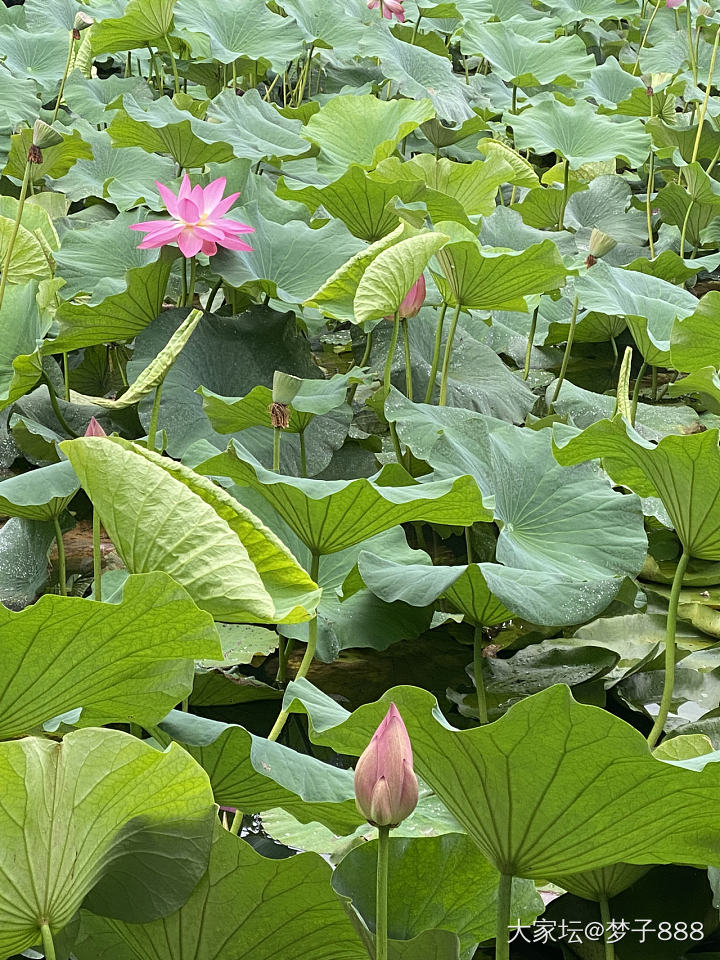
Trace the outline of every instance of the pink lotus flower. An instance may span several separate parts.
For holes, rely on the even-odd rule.
[[[391,703],[389,710],[374,734],[369,745],[358,760],[354,777],[354,787],[358,811],[374,826],[396,826],[410,815],[417,805],[418,797],[418,782],[413,770],[413,759],[411,743],[404,723],[394,703]]]
[[[103,428],[98,422],[94,416],[92,416],[85,432],[85,437],[106,437],[107,435]]]
[[[404,319],[408,319],[415,316],[419,311],[425,301],[426,295],[426,284],[424,274],[423,273],[413,285],[408,292],[401,303],[398,312],[399,318]],[[394,319],[394,315],[390,315],[384,318],[392,322]]]
[[[666,4],[668,8],[674,9],[682,5],[686,0],[666,0]]]
[[[191,187],[189,178],[186,173],[177,196],[163,184],[155,182],[172,220],[154,220],[131,225],[131,228],[148,234],[138,246],[139,249],[155,248],[176,242],[184,257],[192,257],[200,252],[212,256],[217,252],[218,245],[230,249],[248,251],[254,249],[236,235],[254,232],[254,228],[234,220],[224,218],[224,214],[229,210],[239,195],[235,193],[223,199],[223,194],[226,184],[226,178],[217,179],[204,188],[198,185]]]
[[[401,23],[405,21],[405,16],[402,4],[402,0],[368,0],[367,5],[369,9],[373,9],[379,6],[381,7],[382,14],[385,19],[392,19],[394,16]]]

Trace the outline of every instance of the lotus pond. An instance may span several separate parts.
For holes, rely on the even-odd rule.
[[[0,7],[0,919],[0,959],[130,960],[719,960],[720,937],[720,13],[714,0],[6,0]]]

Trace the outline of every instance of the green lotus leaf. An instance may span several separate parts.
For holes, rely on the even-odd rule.
[[[48,521],[58,517],[67,507],[79,489],[79,482],[70,464],[66,462],[60,462],[0,481],[0,515],[9,517],[13,516],[31,520]]]
[[[207,872],[185,905],[176,913],[149,924],[129,923],[83,913],[81,934],[74,950],[80,960],[97,960],[98,956],[137,960],[153,955],[158,960],[174,960],[181,954],[199,960],[271,960],[280,953],[284,960],[367,960],[367,953],[342,906],[330,886],[331,867],[316,854],[306,853],[283,860],[265,859],[248,844],[218,826]],[[283,921],[277,925],[277,903],[280,898],[283,904]]]
[[[231,286],[240,287],[246,284],[258,284],[264,292],[289,304],[300,304],[350,257],[357,253],[361,245],[339,222],[334,221],[319,229],[312,229],[301,221],[292,221],[288,224],[282,224],[265,218],[254,201],[243,208],[243,217],[256,229],[252,236],[253,252],[220,250],[213,260],[213,267]]]
[[[42,244],[38,237],[24,226],[20,225],[16,233],[15,226],[15,219],[0,215],[0,262],[5,263],[11,239],[14,235],[14,242],[8,270],[8,284],[22,284],[29,280],[36,279],[46,279],[52,276],[51,267]]]
[[[253,89],[246,92],[243,97],[237,97],[232,90],[224,91],[211,102],[208,109],[208,118],[212,123],[203,125],[205,129],[201,131],[200,120],[193,123],[193,130],[199,136],[212,137],[230,144],[235,157],[251,159],[254,163],[261,159],[288,160],[309,152],[308,144],[301,134],[303,129],[300,121],[284,117],[273,104],[264,102],[258,91]]]
[[[464,525],[489,518],[475,484],[469,477],[460,477],[455,480],[408,485],[409,476],[402,471],[403,485],[388,485],[391,476],[380,474],[374,480],[363,478],[347,481],[320,481],[283,476],[263,468],[236,443],[232,442],[226,452],[206,461],[197,468],[201,474],[227,476],[241,486],[248,486],[262,494],[305,545],[316,554],[323,555],[343,550],[399,523],[415,520]]]
[[[211,617],[198,609],[185,591],[164,574],[154,573],[127,579],[120,603],[95,604],[73,597],[43,596],[35,604],[17,613],[0,608],[0,646],[3,652],[5,682],[0,698],[0,739],[13,739],[68,711],[81,708],[80,721],[84,726],[133,721],[142,724],[155,723],[192,690],[194,659],[217,656],[222,650]],[[47,632],[47,622],[53,622],[53,631]]]
[[[720,335],[718,331],[718,322],[720,318],[720,291],[710,291],[699,302],[695,301],[695,310],[690,314],[678,315],[673,325],[670,340],[670,348],[673,366],[678,370],[689,371],[696,371],[707,366],[716,367],[720,365]]]
[[[208,773],[217,804],[239,809],[244,813],[258,813],[280,807],[304,823],[316,821],[341,834],[352,833],[363,820],[355,807],[352,771],[333,766],[279,744],[251,734],[240,726],[231,725],[174,710],[161,722],[158,734],[163,743],[174,741],[180,743]]]
[[[105,79],[87,77],[76,67],[69,73],[64,90],[64,100],[72,113],[94,124],[106,124],[111,120],[112,116],[108,109],[117,110],[122,104],[122,97],[127,93],[133,96],[136,102],[149,102],[153,99],[152,92],[145,81],[138,77],[123,77],[113,73]],[[95,159],[102,143],[107,143],[107,137],[95,137],[91,142]]]
[[[89,729],[70,733],[60,742],[32,737],[0,744],[0,767],[5,788],[0,806],[0,832],[6,856],[0,881],[0,952],[7,957],[38,944],[43,922],[55,935],[71,922],[82,904],[100,913],[143,922],[171,913],[185,902],[207,868],[216,814],[207,775],[179,746],[162,753],[117,730]]]
[[[376,703],[363,706],[350,715],[305,680],[289,684],[285,705],[310,715],[312,739],[344,753],[360,755],[391,700],[401,712],[412,743],[416,772],[435,792],[491,862],[504,873],[538,879],[584,871],[621,862],[640,865],[655,862],[715,863],[719,829],[706,815],[707,804],[720,788],[720,768],[711,761],[700,774],[654,759],[643,736],[626,722],[599,708],[576,703],[565,685],[555,685],[516,704],[500,719],[488,726],[462,731],[450,727],[440,716],[434,695],[414,687],[395,687]],[[673,829],[658,833],[657,826],[665,817],[673,821]]]
[[[493,72],[503,80],[519,86],[534,86],[553,83],[566,85],[586,80],[596,66],[594,58],[588,54],[585,44],[579,36],[560,37],[550,42],[539,42],[520,35],[509,22],[487,23],[468,21],[463,24],[460,45],[464,55],[482,55],[491,63]]]
[[[166,37],[173,25],[173,8],[176,0],[130,0],[123,8],[121,4],[122,16],[101,19],[93,26],[91,42],[94,55],[135,49],[149,45],[157,46]],[[167,49],[167,41],[163,43]]]
[[[56,251],[60,245],[57,233],[53,225],[52,220],[46,209],[42,206],[39,198],[31,197],[24,203],[20,223],[21,227],[38,239],[47,251]],[[13,222],[17,219],[18,201],[13,197],[3,195],[0,199],[0,216]]]
[[[644,439],[621,418],[599,421],[568,441],[553,441],[553,452],[560,463],[567,465],[600,458],[605,469],[616,483],[627,486],[643,497],[659,497],[668,513],[681,543],[693,557],[711,560],[720,559],[720,455],[717,429],[686,436],[667,436],[654,446]]]
[[[3,72],[0,76],[0,123],[4,129],[10,128],[14,129],[20,121],[31,124],[38,115],[40,104],[36,90],[36,85],[30,78],[22,79]]]
[[[571,169],[576,169],[584,164],[614,159],[619,156],[625,159],[633,166],[641,166],[649,154],[650,138],[638,119],[612,119],[596,113],[587,101],[577,102],[571,107],[554,100],[538,103],[517,115],[508,115],[507,119],[514,131],[516,149],[530,148],[540,155],[556,152],[567,160]]]
[[[441,291],[448,302],[472,309],[493,310],[526,310],[525,296],[535,293],[548,292],[562,286],[569,272],[564,265],[556,246],[551,240],[545,240],[522,251],[504,253],[481,248],[477,242],[468,240],[456,242],[451,239],[435,256],[444,273],[439,279]],[[440,231],[448,225],[441,223],[436,225]]]
[[[305,137],[319,146],[318,171],[332,177],[339,177],[352,163],[371,170],[382,160],[390,156],[399,142],[421,124],[435,116],[431,100],[380,100],[370,95],[341,95],[333,98],[311,117],[305,128]]]
[[[672,397],[685,396],[698,396],[708,409],[716,413],[720,412],[720,380],[717,369],[711,365],[694,371],[673,383],[669,384],[668,391],[668,396]]]
[[[638,6],[636,0],[629,0],[629,2],[619,2],[619,0],[546,0],[545,4],[562,23],[582,22],[589,20],[599,24],[609,18],[634,16],[637,12]]]
[[[50,97],[55,90],[62,74],[67,56],[68,42],[67,30],[46,30],[49,25],[46,20],[43,31],[26,30],[14,25],[5,25],[0,28],[0,44],[5,53],[3,64],[12,76],[20,80],[33,80],[43,95],[43,102]],[[8,89],[14,92],[16,86]],[[39,112],[36,105],[36,117]]]
[[[510,146],[502,141],[484,138],[477,143],[477,149],[481,151],[488,160],[495,158],[502,160],[510,166],[514,174],[508,178],[508,182],[521,186],[531,188],[538,186],[539,182],[538,176],[535,170],[528,160]]]
[[[477,943],[493,937],[496,930],[497,871],[486,860],[469,837],[456,834],[440,837],[414,838],[392,836],[390,842],[391,871],[389,877],[388,900],[388,934],[394,940],[411,940],[427,929],[438,928],[455,932],[459,937],[462,949],[474,950]],[[375,927],[376,911],[374,883],[377,864],[377,839],[350,850],[333,874],[332,885],[338,894],[349,899],[371,929]],[[545,908],[531,881],[515,880],[513,884],[511,916],[529,925]],[[437,877],[444,877],[442,885],[437,885]]]
[[[79,131],[75,130],[70,134],[62,134],[62,143],[42,149],[43,162],[30,164],[30,183],[40,184],[46,176],[55,179],[63,177],[78,159],[92,159],[92,151],[90,145],[83,140]],[[32,130],[24,129],[10,138],[10,149],[7,162],[2,172],[6,175],[22,181],[27,163],[28,152],[32,144]]]
[[[216,618],[233,622],[290,622],[309,619],[319,597],[316,586],[280,541],[247,510],[216,485],[177,463],[119,438],[81,438],[61,444],[130,573],[163,570],[185,587],[198,605]],[[112,478],[123,477],[123,484],[118,488]]]
[[[22,609],[33,601],[48,579],[48,555],[51,545],[55,540],[55,531],[52,523],[11,518],[0,529],[0,603],[12,610]]]
[[[356,323],[367,323],[395,313],[414,284],[420,277],[432,256],[438,252],[448,239],[443,233],[421,233],[399,242],[380,253],[365,270],[356,290],[354,301],[354,314]]]
[[[366,34],[363,22],[367,9],[361,0],[353,0],[347,3],[336,0],[289,0],[283,6],[283,10],[294,19],[307,43],[315,43],[316,47],[328,48],[332,50],[333,60],[352,59],[357,55],[359,41]]]
[[[635,76],[622,69],[617,59],[613,56],[609,56],[601,65],[594,67],[591,75],[575,93],[581,97],[594,100],[599,106],[609,108],[614,111],[621,102],[627,100],[635,90],[640,90],[647,98],[646,89],[640,77]],[[596,0],[601,3],[605,4],[606,0]],[[617,0],[608,0],[614,5]],[[574,0],[567,0],[569,6]],[[578,0],[582,3],[588,0]],[[595,4],[595,0],[589,0]]]
[[[588,900],[598,901],[613,898],[643,877],[649,871],[649,867],[621,862],[589,871],[584,871],[567,876],[554,877],[553,881],[569,892]]]
[[[51,324],[51,318],[40,310],[38,302],[38,284],[32,281],[27,284],[7,287],[0,313],[0,409],[4,409],[35,386],[42,372],[41,360],[37,352],[37,344],[47,332]]]

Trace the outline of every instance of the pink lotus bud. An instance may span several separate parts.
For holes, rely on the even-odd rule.
[[[106,437],[107,435],[103,428],[93,415],[85,431],[85,436],[90,437]]]
[[[407,319],[416,315],[424,303],[426,296],[426,286],[424,274],[422,274],[410,289],[399,306],[398,312],[400,319]],[[390,315],[384,318],[393,322],[394,316]]]
[[[396,827],[414,811],[418,801],[418,782],[413,770],[412,748],[405,725],[395,704],[391,703],[389,710],[358,761],[355,771],[354,784],[357,809],[372,825]]]
[[[666,0],[666,4],[668,8],[674,9],[682,5],[686,0]]]

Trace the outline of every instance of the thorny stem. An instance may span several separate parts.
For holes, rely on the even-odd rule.
[[[564,162],[563,181],[563,197],[558,220],[558,230],[561,231],[564,229],[564,217],[569,195],[569,162],[566,158]]]
[[[301,430],[299,433],[300,460],[301,478],[307,478],[307,465],[306,450],[305,431]]]

